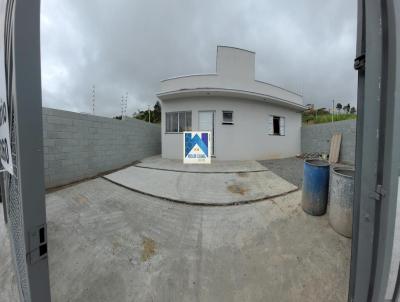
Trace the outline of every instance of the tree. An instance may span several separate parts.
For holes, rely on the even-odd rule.
[[[340,112],[342,108],[342,104],[341,103],[337,103],[336,108],[336,109]]]
[[[351,114],[355,114],[356,113],[356,109],[353,105],[353,107],[351,107],[350,112]]]
[[[350,104],[347,104],[347,105],[343,107],[343,111],[344,110],[348,113],[349,113],[351,108]]]
[[[137,112],[133,114],[133,117],[137,119],[142,120],[148,121],[149,120],[148,117],[148,111],[146,110],[147,111],[142,110],[138,110]]]
[[[152,117],[153,115],[153,121],[151,122],[156,123],[161,123],[161,105],[159,101],[158,100],[154,106],[153,112]]]
[[[317,109],[318,116],[319,115],[328,115],[329,113],[329,111],[325,108],[324,107]]]
[[[133,114],[133,117],[140,120],[145,120],[143,121],[149,122],[149,113],[150,115],[150,122],[153,123],[160,123],[161,121],[161,104],[157,101],[154,106],[153,109],[154,110],[138,110],[137,112]]]

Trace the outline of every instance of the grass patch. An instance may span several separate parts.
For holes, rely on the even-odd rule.
[[[312,115],[303,115],[303,123],[308,124],[313,124],[328,123],[332,122],[332,114],[324,114],[322,115],[316,115],[318,116]],[[333,116],[333,120],[334,122],[346,120],[353,120],[357,118],[357,114],[350,114],[344,113],[346,114],[334,114]]]

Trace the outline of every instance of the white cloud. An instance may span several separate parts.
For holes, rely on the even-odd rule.
[[[215,71],[215,53],[217,44],[231,45],[256,51],[256,68],[257,78],[297,91],[304,91],[305,103],[315,103],[321,106],[328,106],[331,99],[339,99],[356,104],[356,72],[352,69],[355,52],[356,24],[356,3],[350,3],[346,0],[268,1],[210,0],[196,1],[162,0],[136,1],[77,0],[59,1],[43,0],[41,17],[42,73],[44,105],[69,110],[89,112],[91,107],[90,94],[92,85],[96,84],[96,113],[109,116],[119,114],[121,95],[129,92],[128,114],[155,102],[160,80],[172,76]]]

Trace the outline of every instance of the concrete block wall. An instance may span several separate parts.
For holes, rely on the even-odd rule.
[[[302,153],[319,152],[324,152],[329,153],[330,149],[330,142],[333,134],[338,132],[342,134],[342,139],[339,159],[341,162],[354,164],[355,156],[356,132],[356,120],[346,120],[338,122],[310,125],[303,125],[301,132],[301,145]]]
[[[123,121],[109,118],[71,112],[47,108],[43,108],[43,120],[45,179],[46,188],[62,185],[97,175],[97,174],[122,167],[143,158],[161,153],[161,130],[160,125],[147,123],[143,121],[132,119]]]

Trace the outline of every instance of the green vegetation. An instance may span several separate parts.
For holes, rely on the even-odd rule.
[[[327,123],[332,122],[332,114],[328,113],[330,114],[316,116],[304,115],[303,113],[303,123],[312,124]],[[334,122],[338,121],[356,119],[358,115],[354,114],[350,114],[343,113],[339,114],[334,114],[333,116],[333,120]]]
[[[161,123],[161,104],[157,101],[152,110],[141,110],[143,111],[138,110],[133,116],[134,118],[146,121],[149,121],[149,114],[150,116],[150,122],[153,123]]]
[[[325,108],[313,109],[315,108],[311,107],[307,111],[303,112],[302,119],[303,123],[309,124],[313,124],[326,123],[332,122],[332,113]],[[355,119],[357,118],[356,111],[356,107],[351,107],[349,103],[343,107],[341,103],[337,103],[336,108],[337,112],[333,114],[333,122],[339,121]]]
[[[132,118],[135,118],[141,120],[148,122],[159,124],[161,123],[161,106],[160,102],[157,101],[152,109],[144,110],[139,110],[132,115]],[[122,115],[118,115],[120,116],[116,116],[112,117],[115,119],[122,120],[123,119]],[[131,118],[126,116],[125,115],[124,119],[127,118]]]

